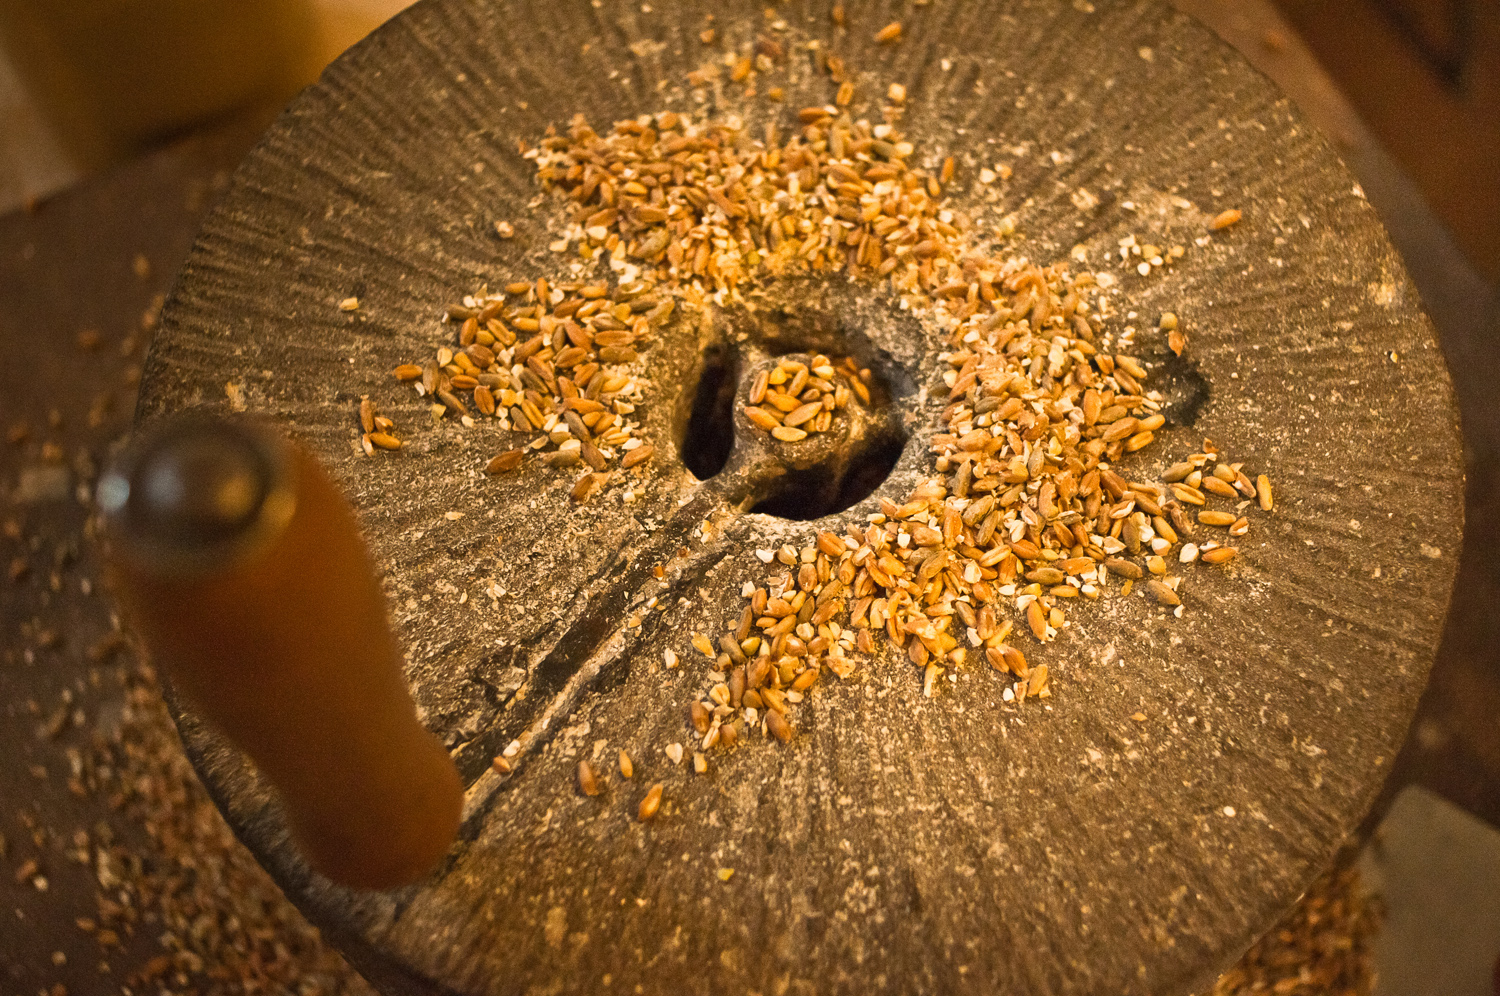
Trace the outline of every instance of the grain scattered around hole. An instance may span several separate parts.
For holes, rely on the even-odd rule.
[[[819,55],[829,87],[797,115],[804,131],[767,150],[738,122],[665,114],[622,121],[599,133],[580,118],[526,150],[545,188],[572,201],[577,218],[552,246],[586,266],[608,262],[612,276],[510,281],[499,293],[485,289],[446,309],[458,341],[394,372],[442,415],[463,413],[471,392],[479,415],[525,435],[545,466],[592,468],[572,486],[574,501],[585,501],[605,484],[607,466],[644,466],[654,452],[631,417],[642,397],[639,364],[671,311],[791,269],[878,280],[930,329],[950,336],[939,400],[947,406],[934,436],[929,474],[903,499],[882,500],[880,514],[770,551],[760,561],[786,579],[748,585],[761,601],[748,622],[692,639],[721,677],[705,681],[700,707],[715,713],[706,730],[693,722],[703,748],[734,741],[756,721],[773,737],[825,672],[845,679],[882,639],[899,645],[931,691],[979,656],[1021,679],[1021,698],[1050,695],[1050,672],[1010,659],[1004,641],[1018,625],[1045,643],[1066,625],[1073,609],[1097,598],[1129,594],[1138,579],[1154,594],[1173,551],[1192,534],[1187,505],[1209,522],[1241,530],[1241,516],[1209,505],[1263,496],[1208,440],[1191,456],[1176,453],[1162,485],[1138,480],[1140,457],[1169,441],[1153,364],[1137,358],[1103,306],[1094,269],[1036,265],[1010,252],[980,249],[995,225],[979,223],[962,200],[944,201],[944,187],[958,175],[955,159],[917,150],[894,128],[899,110],[875,129],[850,111],[858,76],[835,55]],[[755,378],[740,426],[792,444],[828,428],[845,403],[871,403],[866,372],[826,357]],[[734,693],[756,714],[726,723],[714,691],[731,668],[755,671],[766,656],[775,676]],[[1122,264],[1170,265],[1184,250],[1131,243]],[[738,54],[718,67],[753,88],[762,62]],[[1178,315],[1164,311],[1156,323],[1174,354],[1187,346]],[[876,36],[887,44],[901,39],[901,22],[891,22]],[[904,84],[893,83],[883,93],[896,106],[908,98]],[[999,165],[980,172],[981,184],[1010,176]],[[803,393],[815,381],[829,385],[820,400]],[[1215,218],[1216,229],[1239,221],[1238,211]]]

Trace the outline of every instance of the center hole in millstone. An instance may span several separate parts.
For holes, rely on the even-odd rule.
[[[741,458],[738,444],[753,442],[746,432],[762,436],[743,455],[751,463],[769,458],[783,468],[777,475],[754,471],[756,502],[749,511],[803,522],[843,511],[874,494],[896,467],[909,437],[902,415],[917,389],[914,375],[922,332],[913,318],[890,307],[889,303],[840,281],[790,281],[752,294],[748,303],[713,311],[690,399],[692,408],[683,413],[679,457],[696,478],[707,481]],[[829,411],[833,421],[799,411],[798,421],[786,424],[808,435],[794,439],[775,435],[768,426],[757,428],[740,412],[756,375],[774,367],[773,357],[808,365],[814,356],[826,357],[835,374],[809,375],[794,399],[784,388],[774,418],[783,419],[796,407],[836,395],[839,383],[849,390]],[[773,400],[769,393],[761,405],[764,414]]]

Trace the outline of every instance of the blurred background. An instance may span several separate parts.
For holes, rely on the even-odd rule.
[[[0,854],[0,996],[105,992],[296,993],[368,992],[363,983],[297,914],[231,836],[182,757],[151,668],[137,659],[99,589],[85,506],[98,463],[128,427],[137,377],[164,294],[201,218],[272,114],[331,59],[406,5],[402,0],[0,0],[0,367],[10,372],[0,402],[0,706]],[[1176,0],[1270,75],[1335,144],[1385,221],[1438,328],[1462,408],[1469,470],[1466,540],[1446,634],[1412,734],[1366,827],[1294,911],[1219,982],[1217,993],[1500,995],[1500,431],[1500,0]]]

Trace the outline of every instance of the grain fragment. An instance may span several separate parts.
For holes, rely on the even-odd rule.
[[[894,43],[900,39],[902,31],[902,25],[900,21],[888,23],[875,34],[874,39],[877,43],[885,44]]]

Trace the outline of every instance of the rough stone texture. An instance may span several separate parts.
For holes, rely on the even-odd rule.
[[[239,172],[179,279],[145,376],[143,413],[225,401],[225,383],[316,449],[354,498],[388,582],[416,696],[474,784],[463,842],[433,881],[398,894],[352,895],[310,878],[287,843],[274,804],[241,759],[187,713],[180,720],[189,748],[234,825],[298,903],[379,986],[418,992],[867,992],[1179,992],[1205,986],[1298,896],[1364,811],[1402,739],[1440,632],[1459,547],[1461,482],[1457,428],[1446,373],[1409,279],[1350,175],[1275,89],[1202,28],[1160,4],[848,5],[849,32],[832,32],[825,4],[791,2],[775,9],[794,34],[827,38],[859,74],[856,110],[893,80],[908,86],[907,132],[921,148],[955,155],[964,177],[997,160],[1014,166],[1002,202],[1019,216],[1021,250],[1046,263],[1083,242],[1096,268],[1124,234],[1190,243],[1219,208],[1241,207],[1245,220],[1158,277],[1123,277],[1123,297],[1143,325],[1168,308],[1188,322],[1192,368],[1167,367],[1179,424],[1136,465],[1143,476],[1197,448],[1203,435],[1277,482],[1277,511],[1258,518],[1231,570],[1189,572],[1185,618],[1169,619],[1142,597],[1082,608],[1057,643],[1027,652],[1054,667],[1051,706],[1005,707],[990,673],[974,670],[928,701],[910,664],[884,657],[810,695],[789,748],[751,740],[697,777],[660,752],[689,733],[683,711],[708,670],[686,641],[738,614],[742,581],[765,576],[754,549],[810,539],[817,525],[738,514],[723,482],[697,483],[673,457],[702,351],[725,321],[681,321],[648,356],[655,385],[643,422],[659,453],[628,506],[619,483],[580,509],[566,499],[573,477],[532,468],[497,481],[480,472],[502,434],[429,423],[425,407],[388,378],[389,368],[445,339],[439,308],[479,284],[555,272],[530,171],[514,145],[583,110],[597,126],[639,112],[698,107],[684,74],[719,52],[697,41],[707,14],[736,46],[768,28],[759,15],[717,4],[471,4],[431,1],[405,13],[342,59],[286,113]],[[844,323],[890,379],[932,386],[937,343],[914,341],[887,301],[872,292]],[[710,88],[706,106],[764,118],[830,99],[833,87],[793,48],[784,107]],[[408,449],[373,461],[358,454],[355,399],[368,392],[405,432]],[[923,419],[883,492],[900,497],[926,464]],[[490,755],[519,732],[526,746],[516,776],[483,775]],[[611,771],[596,799],[573,789],[577,759]],[[633,819],[638,798],[660,779],[667,803],[648,825]],[[621,781],[609,761],[621,746],[637,760],[634,782]],[[873,31],[901,18],[901,44],[875,47]],[[1101,202],[1082,215],[1069,198],[1082,186]],[[665,609],[625,626],[653,593]],[[1202,378],[1210,386],[1201,406],[1184,403]],[[498,219],[516,224],[516,240],[493,236]],[[685,665],[661,670],[667,646]],[[666,586],[649,569],[670,558]]]

